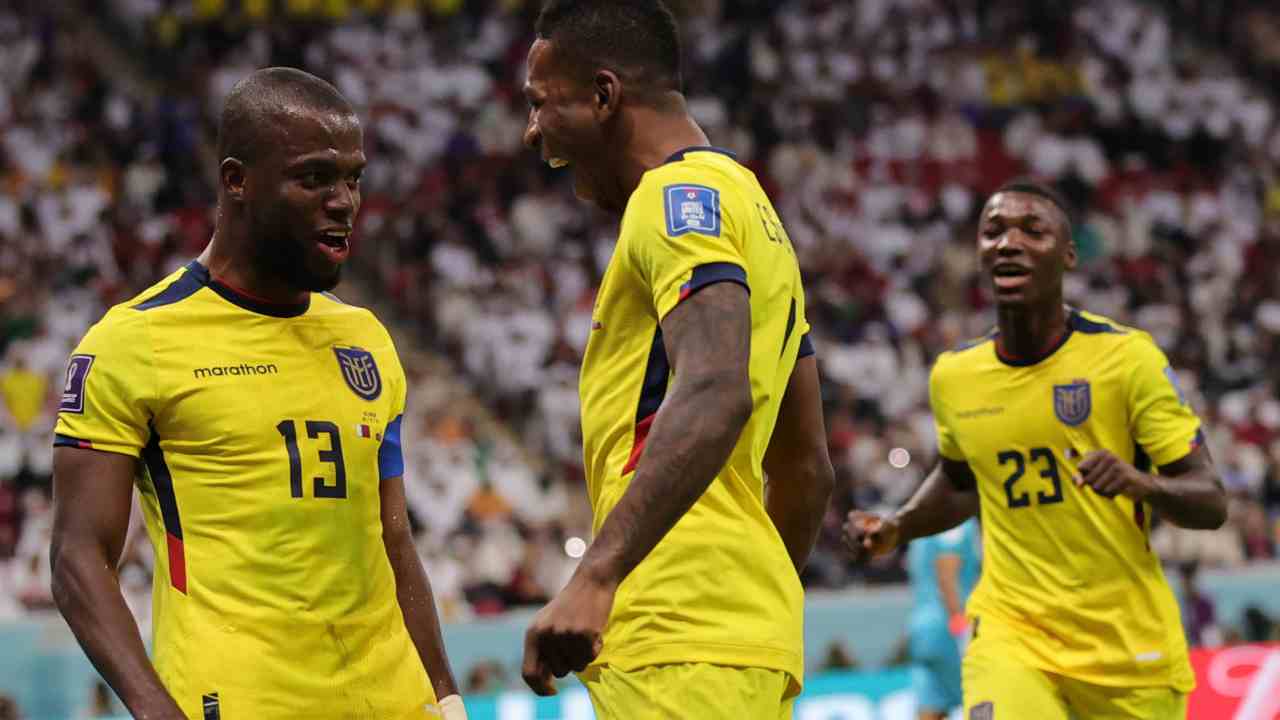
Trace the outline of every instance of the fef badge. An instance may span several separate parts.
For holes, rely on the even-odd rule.
[[[1089,382],[1083,380],[1077,380],[1072,383],[1054,386],[1054,410],[1058,419],[1065,424],[1072,427],[1078,426],[1087,420],[1091,411],[1091,394]]]
[[[379,396],[382,388],[380,375],[373,356],[369,351],[353,347],[335,347],[334,350],[344,379],[349,387],[356,395],[365,400],[372,401]]]

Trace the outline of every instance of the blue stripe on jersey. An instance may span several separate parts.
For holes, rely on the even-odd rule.
[[[791,334],[793,332],[796,318],[796,301],[794,297],[791,300],[782,346],[782,350],[780,356],[785,354],[785,350]]]
[[[802,358],[817,354],[816,350],[813,342],[812,342],[810,333],[805,333],[801,338],[798,358]]]
[[[54,447],[65,447],[88,448],[92,448],[91,442],[89,441],[62,434],[56,432],[53,444]]]
[[[184,537],[171,474],[160,447],[159,435],[153,429],[147,445],[142,452],[160,507],[165,531],[180,540]]]
[[[1068,324],[1071,329],[1086,334],[1102,334],[1106,333],[1115,334],[1124,334],[1122,331],[1111,325],[1106,323],[1090,320],[1084,317],[1078,312],[1073,310],[1070,314],[1068,320]]]
[[[176,280],[159,293],[134,306],[133,309],[144,311],[179,302],[193,295],[204,286],[199,276],[192,273],[188,264],[187,270]]]
[[[637,407],[636,422],[638,423],[657,412],[665,396],[670,372],[670,365],[666,354],[660,325],[655,331],[642,383],[640,396]]]
[[[404,462],[401,443],[401,430],[403,415],[401,414],[386,426],[383,439],[378,451],[378,462],[380,479],[384,480],[396,477],[402,477],[404,473]]]
[[[712,152],[724,155],[736,161],[737,157],[736,153],[729,150],[712,146],[692,146],[677,151],[667,158],[664,164],[682,161],[686,153],[695,152]]]
[[[726,262],[716,262],[698,266],[693,269],[690,280],[681,286],[679,298],[681,302],[707,286],[720,282],[733,282],[739,284],[750,292],[745,270],[737,264]]]

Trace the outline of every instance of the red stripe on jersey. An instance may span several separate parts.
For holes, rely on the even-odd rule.
[[[187,594],[187,584],[184,545],[183,540],[178,538],[171,534],[166,533],[169,567],[169,573],[173,587],[184,594]]]
[[[628,460],[622,470],[622,474],[625,475],[633,471],[637,466],[645,445],[646,440],[657,413],[654,413],[645,418],[638,423],[635,430],[635,437],[632,450]]]

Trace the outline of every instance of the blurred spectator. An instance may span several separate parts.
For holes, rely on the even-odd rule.
[[[6,694],[0,693],[0,720],[22,720],[23,716],[15,700]]]
[[[1202,591],[1197,582],[1198,564],[1194,562],[1183,563],[1179,568],[1181,591],[1180,599],[1183,623],[1189,645],[1212,647],[1222,645],[1222,634],[1216,622],[1216,612],[1213,600]]]

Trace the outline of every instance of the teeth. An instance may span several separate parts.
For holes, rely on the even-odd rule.
[[[562,168],[568,165],[568,161],[560,158],[549,158],[548,163],[553,169],[557,169]]]

